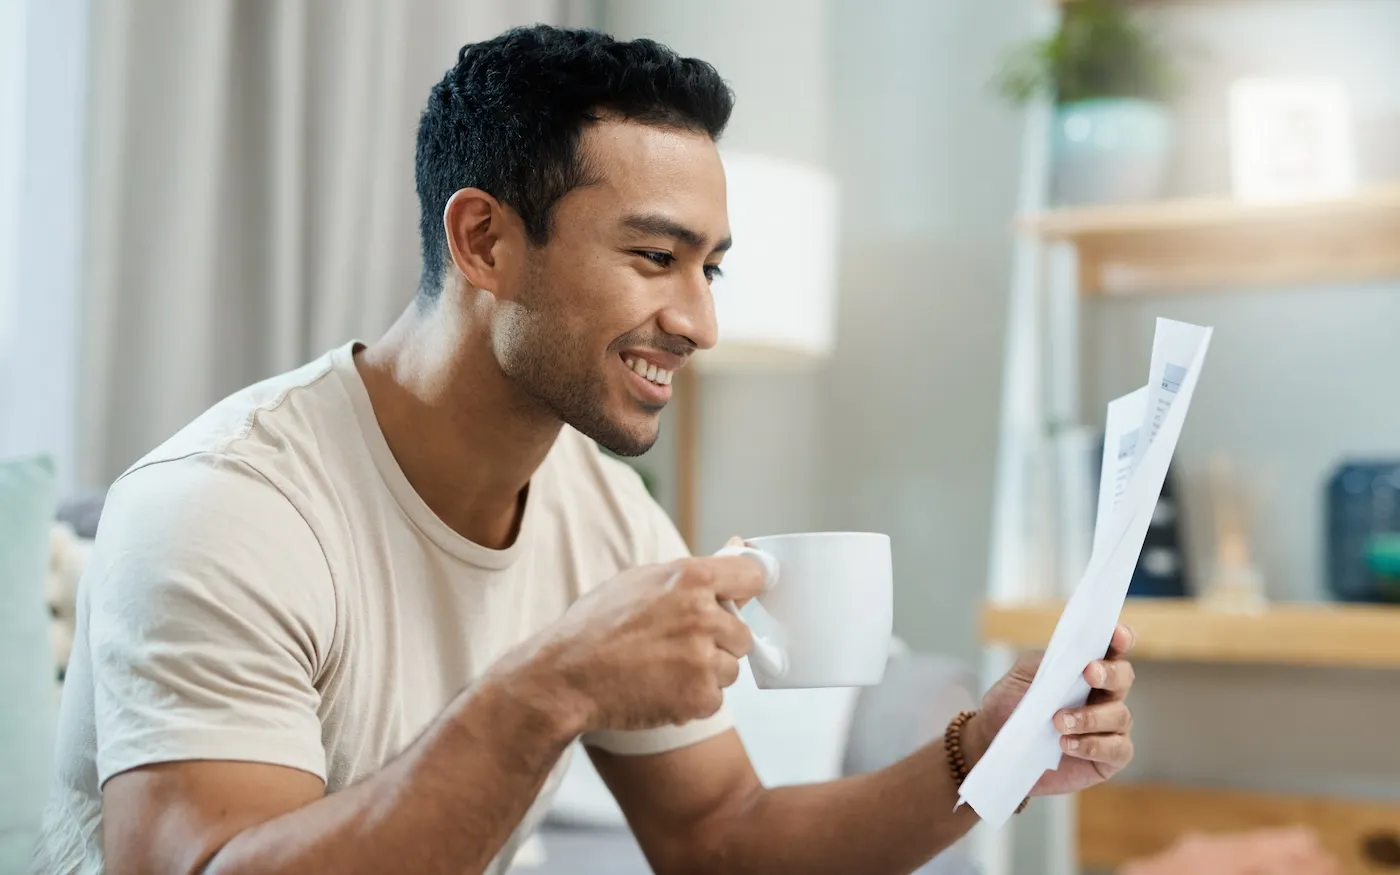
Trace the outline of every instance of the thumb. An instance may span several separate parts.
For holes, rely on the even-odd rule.
[[[1028,683],[1034,679],[1044,655],[1044,650],[1036,650],[1020,653],[1007,676],[1013,676]]]

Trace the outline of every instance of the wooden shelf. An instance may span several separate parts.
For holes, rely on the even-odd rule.
[[[1133,657],[1148,660],[1400,669],[1400,607],[1314,603],[1280,603],[1257,615],[1230,613],[1205,609],[1192,600],[1129,599],[1121,618],[1138,635]],[[982,635],[985,643],[1027,649],[1046,646],[1063,607],[1055,605],[987,605],[982,612]]]
[[[1354,281],[1400,275],[1400,182],[1371,186],[1348,198],[1272,204],[1246,204],[1227,198],[1180,199],[1140,205],[1065,208],[1019,219],[1020,231],[1053,241],[1073,243],[1078,253],[1081,292],[1114,294],[1210,288]]]
[[[1095,867],[1117,867],[1130,860],[1161,851],[1185,834],[1239,832],[1261,828],[1306,825],[1315,829],[1321,844],[1338,857],[1346,875],[1377,875],[1395,872],[1400,852],[1400,803],[1281,795],[1167,785],[1136,784],[1112,780],[1078,796],[1080,863]]]

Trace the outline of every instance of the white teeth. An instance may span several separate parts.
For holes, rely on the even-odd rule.
[[[673,372],[661,368],[642,359],[636,359],[629,357],[623,357],[624,364],[639,375],[659,385],[670,385],[673,378]]]

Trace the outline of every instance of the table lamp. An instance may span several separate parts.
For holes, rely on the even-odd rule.
[[[696,354],[690,366],[677,373],[676,523],[687,544],[696,549],[698,507],[699,384],[704,374],[808,371],[829,356],[834,345],[837,262],[836,185],[831,175],[821,168],[762,154],[721,150],[727,181],[728,212],[734,247],[725,257],[722,276],[713,283],[713,295],[720,340],[714,348]]]

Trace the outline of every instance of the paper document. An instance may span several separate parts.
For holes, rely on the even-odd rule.
[[[1090,690],[1082,675],[1089,663],[1104,656],[1122,608],[1208,349],[1213,329],[1158,319],[1148,385],[1109,404],[1098,513],[1089,564],[1066,604],[1030,689],[961,786],[959,804],[968,803],[991,828],[1001,828],[1046,770],[1055,769],[1060,761],[1059,734],[1051,720],[1060,709],[1082,705]]]
[[[1136,459],[1136,446],[1147,407],[1148,389],[1144,387],[1109,403],[1104,434],[1104,446],[1095,525],[1093,551],[1101,550],[1110,531],[1112,515],[1129,483]]]
[[[1142,432],[1154,438],[1179,394],[1186,374],[1199,347],[1208,341],[1211,329],[1158,318],[1150,367],[1145,408],[1142,412]],[[1134,464],[1143,458],[1147,444],[1141,444],[1136,447]]]

